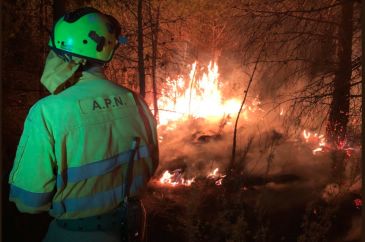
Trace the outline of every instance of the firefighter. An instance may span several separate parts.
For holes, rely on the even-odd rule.
[[[158,165],[158,145],[155,121],[148,107],[139,95],[106,79],[103,70],[104,64],[111,60],[116,49],[123,40],[120,36],[120,27],[117,20],[92,8],[82,8],[64,15],[54,25],[49,44],[51,50],[47,58],[41,82],[52,94],[36,102],[30,110],[26,119],[9,180],[10,186],[10,201],[14,202],[19,210],[26,213],[38,213],[46,211],[54,218],[43,241],[48,242],[74,241],[101,242],[139,241],[143,239],[145,216],[143,205],[139,198]]]

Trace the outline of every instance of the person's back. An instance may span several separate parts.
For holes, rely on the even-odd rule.
[[[37,102],[31,109],[27,118],[14,165],[9,181],[11,188],[10,200],[15,202],[20,211],[32,213],[48,211],[55,219],[51,224],[45,241],[120,241],[121,230],[126,230],[127,202],[129,198],[138,198],[156,169],[158,164],[156,124],[147,106],[138,95],[107,80],[103,74],[101,66],[97,65],[79,73],[74,84],[62,91],[58,90],[56,95],[51,95]],[[50,64],[57,57],[51,52],[48,60]]]

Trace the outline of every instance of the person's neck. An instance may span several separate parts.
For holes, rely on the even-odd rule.
[[[85,70],[84,71],[92,73],[103,73],[104,71],[103,67],[98,65],[95,65],[90,67]]]

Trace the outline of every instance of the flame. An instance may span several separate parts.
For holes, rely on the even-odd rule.
[[[214,62],[210,62],[207,67],[207,71],[202,73],[199,79],[197,73],[197,62],[193,62],[190,72],[187,79],[182,74],[175,79],[167,78],[161,93],[162,94],[158,101],[159,113],[159,125],[165,125],[170,124],[175,121],[183,121],[190,117],[207,119],[211,121],[218,121],[222,116],[227,115],[235,116],[239,109],[241,102],[239,99],[232,98],[224,101],[220,90],[221,86],[219,79],[218,65]],[[242,117],[247,120],[250,112],[254,112],[259,109],[258,106],[261,102],[257,98],[253,100],[251,105],[244,105],[242,112]],[[171,127],[169,128],[173,129],[176,127]]]
[[[281,107],[280,116],[283,116],[284,114],[284,109],[282,108]]]
[[[217,171],[218,173],[219,168],[214,169],[212,172],[209,173],[207,177],[210,178],[210,177],[215,178],[217,175]]]
[[[182,171],[179,169],[172,171],[172,173],[171,173],[167,170],[165,171],[159,180],[160,183],[166,185],[176,186],[178,185],[189,186],[194,182],[195,178],[195,177],[191,179],[186,179],[182,177]]]
[[[214,170],[210,172],[207,176],[207,178],[212,179],[221,179],[227,176],[225,175],[223,175],[219,173],[218,174],[219,168],[215,168]]]
[[[220,168],[215,168],[214,170],[210,172],[207,176],[208,179],[212,179],[215,180],[215,184],[218,186],[222,185],[222,183],[223,179],[227,176],[225,175],[223,175],[218,173],[219,169]]]
[[[214,183],[218,186],[222,185],[222,182],[223,178],[221,178],[219,179]]]
[[[326,146],[327,146],[326,140],[324,136],[324,135],[316,133],[312,133],[306,130],[303,130],[303,137],[306,143],[310,143],[315,146],[312,151],[313,155],[315,155],[320,152],[322,152],[324,151]]]
[[[196,177],[190,178],[192,179],[187,179],[183,178],[182,170],[181,169],[177,169],[171,172],[171,173],[167,170],[163,173],[159,180],[160,184],[168,186],[174,186],[172,187],[181,186],[191,186],[194,181],[195,181]],[[208,179],[215,180],[215,184],[218,186],[222,185],[222,182],[226,175],[223,175],[219,173],[218,174],[219,168],[215,168],[213,171],[209,172],[207,176],[205,177]]]
[[[219,79],[218,65],[214,62],[210,62],[208,66],[204,69],[199,69],[195,61],[191,66],[190,71],[188,75],[180,75],[175,79],[167,78],[161,90],[161,95],[158,100],[159,114],[158,120],[159,122],[158,127],[165,126],[163,131],[174,131],[178,126],[178,122],[183,122],[191,118],[203,118],[208,121],[218,123],[224,117],[231,117],[224,123],[230,126],[233,124],[229,119],[236,117],[241,105],[241,99],[232,98],[224,100],[221,91],[222,84]],[[178,169],[173,171],[166,170],[157,181],[162,185],[175,187],[178,186],[190,186],[194,182],[196,177],[189,179],[184,178],[182,169]],[[258,97],[247,101],[242,109],[241,114],[242,119],[249,120],[251,114],[260,111],[264,111],[260,107],[261,103]],[[217,186],[221,186],[225,175],[219,173],[219,169],[216,168],[203,177],[213,180]],[[159,143],[164,141],[163,135],[159,136]]]
[[[319,152],[323,151],[323,148],[321,147],[319,147],[312,150],[313,155],[317,154]]]
[[[310,133],[309,133],[305,130],[303,130],[303,135],[306,142],[308,142],[310,137]]]
[[[334,147],[327,143],[326,140],[325,136],[322,134],[314,133],[308,132],[310,131],[303,130],[303,137],[306,143],[311,143],[314,147],[312,150],[313,155],[315,155],[321,152],[323,152],[331,150],[341,150],[345,151],[347,156],[350,157],[355,149],[349,145],[347,141],[345,140],[341,141],[336,147]]]

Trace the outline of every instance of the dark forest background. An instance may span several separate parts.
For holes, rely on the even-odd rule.
[[[296,131],[305,126],[314,131],[324,133],[331,148],[329,152],[330,170],[326,175],[326,184],[336,184],[341,194],[329,202],[322,199],[320,193],[306,196],[304,200],[276,210],[268,209],[275,203],[287,203],[286,195],[271,203],[277,193],[267,190],[242,194],[242,184],[268,184],[267,178],[241,177],[252,141],[247,141],[237,153],[237,159],[227,163],[228,176],[226,184],[219,190],[207,181],[198,181],[194,187],[177,189],[172,192],[150,187],[147,194],[154,198],[146,201],[151,210],[148,241],[346,241],[350,242],[360,241],[359,220],[360,209],[352,202],[361,200],[360,188],[348,189],[361,181],[359,157],[349,158],[344,146],[360,147],[362,66],[361,61],[361,0],[279,0],[274,2],[269,0],[231,0],[223,1],[185,0],[104,0],[3,0],[2,8],[2,169],[3,241],[40,241],[47,229],[48,215],[21,215],[9,201],[7,180],[28,110],[36,101],[49,94],[39,81],[49,49],[47,45],[50,31],[55,20],[65,12],[84,6],[92,6],[117,18],[122,26],[122,32],[128,39],[127,45],[120,47],[106,69],[107,77],[117,83],[131,88],[144,96],[158,119],[157,103],[168,76],[175,77],[186,70],[195,60],[203,64],[213,59],[220,67],[220,72],[226,81],[223,91],[225,97],[241,96],[256,69],[255,79],[262,81],[253,82],[250,92],[258,96],[274,110],[285,107],[287,114],[282,121],[280,135],[270,135],[271,143],[266,148],[273,152],[266,158],[268,165],[273,157],[274,147],[280,143],[281,135]],[[352,170],[350,183],[347,171],[350,163]],[[192,200],[186,201],[180,194],[188,194]],[[166,193],[164,197],[150,195],[156,193]],[[181,219],[173,220],[182,213],[186,214]],[[294,179],[282,176],[277,179]],[[307,189],[296,193],[308,193]]]

